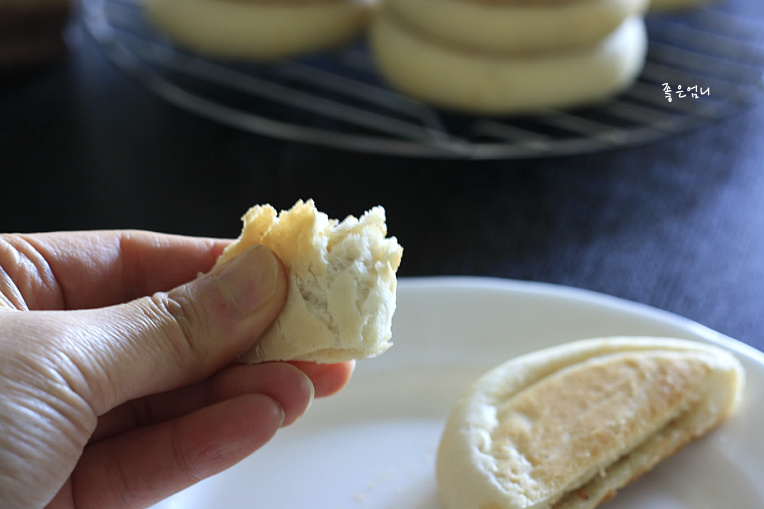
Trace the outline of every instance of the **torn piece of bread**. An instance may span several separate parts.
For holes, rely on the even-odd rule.
[[[391,346],[391,324],[396,305],[397,271],[402,257],[402,248],[394,237],[387,238],[385,211],[381,206],[374,207],[359,218],[350,216],[339,222],[318,211],[313,201],[298,201],[290,210],[278,212],[270,205],[252,207],[243,217],[244,226],[240,237],[223,252],[216,264],[221,264],[234,257],[252,244],[263,244],[272,250],[284,263],[289,277],[289,289],[285,307],[274,323],[253,347],[239,359],[250,363],[280,360],[297,360],[330,363],[378,356]]]
[[[546,509],[591,509],[613,496],[616,491],[688,443],[721,423],[737,405],[745,378],[740,362],[725,349],[697,342],[665,338],[623,338],[588,339],[528,354],[509,361],[486,373],[463,395],[450,416],[441,439],[437,461],[438,490],[445,508]]]

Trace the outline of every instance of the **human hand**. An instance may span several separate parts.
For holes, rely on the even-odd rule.
[[[143,508],[238,462],[266,443],[280,427],[295,422],[314,398],[336,393],[349,381],[354,364],[270,363],[250,365],[231,363],[263,333],[282,308],[287,290],[285,273],[278,259],[266,248],[255,245],[234,260],[197,279],[196,275],[209,271],[228,241],[117,231],[0,236],[0,508]]]

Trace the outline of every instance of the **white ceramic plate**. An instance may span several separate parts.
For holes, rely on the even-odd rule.
[[[686,448],[625,489],[603,507],[610,509],[759,509],[764,507],[764,439],[759,431],[764,413],[764,354],[688,320],[652,308],[595,293],[552,285],[479,278],[426,278],[400,281],[393,331],[395,346],[379,359],[359,362],[349,387],[332,398],[317,400],[301,421],[281,431],[268,445],[235,467],[158,504],[154,509],[253,509],[257,508],[344,509],[438,509],[434,472],[434,460],[442,426],[458,395],[480,374],[503,361],[529,351],[587,337],[618,335],[652,335],[680,337],[718,344],[735,351],[748,371],[744,400],[737,413],[719,429]]]

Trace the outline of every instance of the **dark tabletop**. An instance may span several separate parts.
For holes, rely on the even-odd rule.
[[[654,143],[586,155],[525,159],[478,161],[392,157],[331,149],[251,134],[207,120],[169,104],[110,64],[90,39],[73,28],[66,59],[33,71],[3,75],[0,90],[0,232],[29,232],[55,230],[134,228],[193,235],[233,237],[239,234],[241,214],[252,204],[267,203],[286,209],[298,199],[311,198],[332,217],[356,216],[377,203],[386,206],[389,229],[406,249],[399,276],[474,275],[547,282],[594,290],[673,312],[764,350],[764,110],[760,104],[696,129]]]

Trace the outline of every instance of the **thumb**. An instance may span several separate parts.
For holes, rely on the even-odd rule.
[[[128,400],[178,387],[208,376],[235,359],[247,349],[266,331],[283,307],[287,292],[287,280],[284,268],[274,254],[264,246],[257,245],[249,248],[233,259],[195,280],[167,292],[162,292],[118,306],[85,311],[88,325],[86,337],[90,342],[79,362],[91,396],[90,405],[100,414]]]

